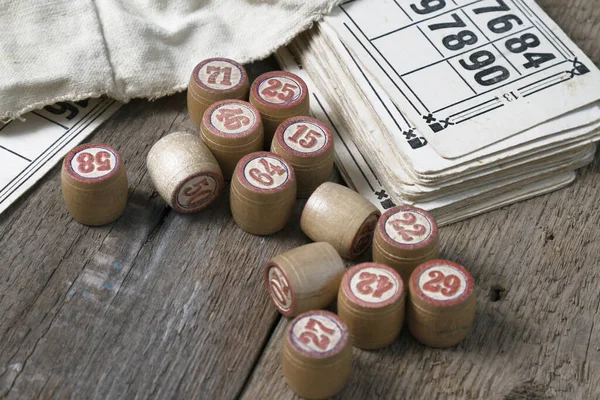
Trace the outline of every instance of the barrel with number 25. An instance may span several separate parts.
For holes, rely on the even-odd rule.
[[[64,159],[61,175],[61,183],[63,198],[69,212],[74,219],[85,225],[96,226],[107,224],[117,219],[123,212],[126,205],[128,193],[128,184],[126,172],[120,156],[114,148],[108,145],[99,143],[88,143],[76,147],[70,151]]]

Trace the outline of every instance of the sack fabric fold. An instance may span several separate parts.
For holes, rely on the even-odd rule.
[[[186,89],[191,71],[198,62],[209,57],[227,57],[245,63],[266,57],[331,10],[340,0],[45,0],[5,0],[0,8],[0,120],[5,121],[16,118],[28,111],[61,101],[73,101],[105,95],[124,101],[139,97],[156,98]]]

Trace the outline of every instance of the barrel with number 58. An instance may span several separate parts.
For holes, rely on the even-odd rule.
[[[163,199],[176,211],[184,213],[191,213],[199,211],[211,204],[219,195],[224,185],[224,180],[219,165],[210,151],[196,134],[184,132],[176,132],[167,135],[154,144],[147,155],[147,167],[149,175],[156,189]]]
[[[307,312],[298,316],[288,325],[283,341],[282,358],[282,368],[288,385],[298,396],[308,399],[326,399],[341,391],[349,378],[352,367],[352,346],[350,342],[347,328],[343,321],[336,315],[328,311],[318,310]]]
[[[357,265],[351,268],[345,273],[340,286],[338,297],[338,314],[348,327],[353,345],[363,349],[377,349],[387,346],[397,338],[403,325],[405,310],[405,293],[402,279],[396,271],[386,265],[368,262]]]
[[[270,152],[254,152],[241,159],[238,163],[232,178],[230,200],[231,211],[236,224],[247,232],[257,235],[269,235],[281,230],[287,223],[291,216],[296,196],[296,180],[293,168],[282,158]]]
[[[319,242],[298,247],[278,255],[268,262],[264,272],[265,285],[273,304],[279,312],[288,317],[292,317],[309,310],[325,308],[335,300],[345,268],[343,261],[335,249],[329,243]]]
[[[302,198],[309,197],[317,187],[328,180],[333,170],[334,156],[333,138],[327,126],[317,119],[305,116],[297,116],[283,121],[277,130],[271,145],[271,151],[281,156],[292,165],[296,173],[298,186],[297,197]]]
[[[294,116],[309,115],[309,98],[308,89],[304,81],[299,77],[293,73],[282,71],[272,71],[261,75],[254,81],[250,89],[249,101],[259,110],[264,124],[265,144],[268,149],[278,127],[284,120]]]
[[[412,335],[423,344],[433,347],[448,347],[456,345],[464,339],[470,330],[475,317],[476,307],[476,297],[473,278],[463,266],[447,260],[431,260],[421,265],[413,271],[409,284],[409,300],[407,306],[407,320],[409,329]]]
[[[71,150],[64,158],[61,175],[62,194],[67,208],[72,217],[79,222],[86,225],[95,226],[107,224],[117,219],[124,211],[128,195],[128,182],[125,167],[119,154],[114,148],[108,145],[99,143],[90,143],[80,145]]]

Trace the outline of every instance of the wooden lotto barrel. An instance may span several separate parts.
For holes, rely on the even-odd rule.
[[[393,269],[384,265],[370,262],[360,264],[351,268],[344,274],[338,296],[338,313],[341,319],[346,323],[354,346],[363,349],[377,349],[387,346],[397,338],[403,325],[405,310],[405,294],[402,280],[399,274]]]
[[[309,311],[298,316],[290,323],[285,333],[282,354],[282,369],[288,385],[298,396],[309,399],[326,399],[341,391],[345,385],[350,375],[352,367],[352,347],[350,343],[347,328],[342,320],[336,315],[328,311],[318,310]]]
[[[278,127],[271,145],[271,151],[285,159],[295,169],[298,184],[297,197],[302,198],[309,197],[319,185],[329,180],[333,169],[334,161],[334,155],[333,138],[329,129],[324,123],[314,118],[302,116],[286,119]]]
[[[473,278],[463,266],[447,260],[431,260],[421,265],[413,271],[409,284],[409,300],[407,306],[407,320],[409,329],[412,335],[423,344],[433,347],[449,347],[458,344],[466,337],[474,320],[476,309],[476,297]]]
[[[309,244],[292,249],[275,257],[267,263],[264,273],[265,284],[272,302],[279,312],[288,317],[292,317],[309,310],[325,308],[335,300],[345,267],[343,261],[335,249],[329,243],[319,242]]]
[[[394,268],[402,277],[403,281],[407,285],[413,270],[419,265],[425,262],[439,257],[439,240],[437,223],[431,214],[419,208],[408,206],[398,206],[386,211],[380,218],[374,233],[372,252],[374,261]]]
[[[249,83],[248,76],[243,66],[233,60],[225,58],[209,58],[199,63],[194,69],[190,77],[187,94],[187,104],[190,117],[197,126],[201,126],[205,110],[214,103],[226,99],[248,100]]]
[[[258,110],[249,103],[241,100],[224,100],[213,104],[206,111],[200,129],[200,136],[206,145],[212,152],[220,167],[225,179],[230,180],[237,164],[242,157],[250,153],[262,150],[264,138],[262,121]]]
[[[119,154],[113,147],[102,143],[86,143],[73,148],[66,156],[63,161],[61,175],[61,182],[62,194],[68,211],[74,219],[85,225],[96,226],[107,224],[114,221],[125,211],[128,195],[128,182],[125,167]]]
[[[184,132],[176,132],[167,135],[154,144],[147,155],[147,168],[151,179],[162,198],[174,209],[179,212],[186,213],[198,212],[212,203],[219,195],[224,185],[224,181],[219,165],[210,151],[196,134]]]
[[[310,110],[308,89],[304,81],[299,77],[293,73],[282,71],[272,71],[261,75],[254,81],[251,87],[249,97],[250,101],[259,111],[263,120],[265,136],[265,146],[270,147],[274,135],[279,125],[285,120],[294,116],[308,115]]]
[[[371,203],[358,193],[344,186],[330,182],[326,182],[319,186],[309,198],[302,213],[300,222],[302,231],[314,241],[322,241],[330,243],[344,258],[353,259],[357,257],[368,248],[371,243],[374,229],[380,214],[379,210]]]
[[[296,196],[296,181],[295,174],[291,166],[280,157],[270,152],[255,152],[244,157],[238,162],[232,179],[230,201],[232,215],[239,227],[248,232],[257,235],[270,235],[284,228],[291,216]]]

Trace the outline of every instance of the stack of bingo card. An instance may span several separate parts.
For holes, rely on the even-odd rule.
[[[328,17],[277,53],[283,68],[302,76],[312,89],[311,110],[316,117],[328,121],[339,140],[335,150],[337,163],[347,183],[384,210],[398,204],[411,204],[430,211],[442,226],[505,205],[563,187],[575,179],[573,171],[593,161],[596,141],[600,139],[600,73],[593,63],[532,0],[359,0],[344,2]]]

